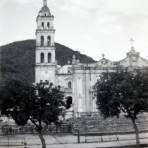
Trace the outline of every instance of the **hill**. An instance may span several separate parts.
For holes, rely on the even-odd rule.
[[[35,40],[26,40],[24,41],[19,41],[8,44],[0,47],[1,56],[0,56],[2,76],[3,80],[9,79],[14,78],[12,79],[17,79],[30,82],[34,82],[34,77],[35,55]],[[75,51],[65,46],[58,43],[56,43],[56,58],[59,65],[63,65],[67,64],[67,61],[72,59],[72,56],[75,55],[79,59],[81,63],[91,63],[95,61],[91,58],[77,51]]]

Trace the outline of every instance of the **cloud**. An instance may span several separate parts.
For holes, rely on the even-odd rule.
[[[93,12],[94,13],[98,8],[99,10],[99,6],[100,8],[102,4],[102,0],[86,0],[88,1],[84,0],[61,0],[63,1],[58,4],[61,4],[60,7],[61,10],[69,14],[70,14],[75,17],[79,18],[83,18],[87,19],[87,17],[89,17],[89,19]]]
[[[139,34],[139,33],[144,31],[147,27],[148,21],[148,12],[146,6],[148,5],[148,1],[142,0],[144,1],[136,0],[106,0],[103,5],[103,9],[102,7],[101,11],[97,12],[95,20],[93,21],[94,29],[101,28],[101,33],[105,35],[110,34],[122,34],[128,33],[135,34],[135,33]]]
[[[86,0],[88,1],[84,0],[66,0],[70,2],[70,5],[75,5],[81,8],[86,9],[95,9],[99,7],[101,1],[95,0]]]

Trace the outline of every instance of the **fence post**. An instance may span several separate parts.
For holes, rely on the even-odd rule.
[[[103,142],[103,137],[101,135],[101,142]]]
[[[77,139],[78,139],[78,143],[80,143],[80,132],[78,128]]]

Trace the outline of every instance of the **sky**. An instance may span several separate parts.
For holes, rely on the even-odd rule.
[[[54,24],[56,31],[55,37],[55,41],[71,48],[89,56],[95,59],[95,60],[99,60],[104,53],[106,58],[116,61],[125,58],[126,53],[130,51],[130,45],[131,47],[130,39],[133,38],[134,40],[134,46],[136,51],[140,52],[141,56],[148,59],[148,0],[48,0],[48,5],[52,13],[55,17]],[[16,41],[30,39],[35,39],[36,17],[43,4],[43,0],[0,0],[0,45],[4,45]]]

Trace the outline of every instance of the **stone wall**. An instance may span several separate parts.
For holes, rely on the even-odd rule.
[[[121,134],[134,132],[133,126],[131,121],[125,117],[123,116],[122,116],[119,118],[113,117],[115,118],[109,118],[105,119],[98,114],[94,115],[83,115],[80,117],[75,119],[74,124],[74,132],[77,132],[78,129],[82,135],[84,133],[89,133],[94,134],[92,133],[105,134],[115,134],[119,133]],[[148,131],[148,114],[144,114],[139,116],[136,122],[138,127],[139,131],[142,132]]]

